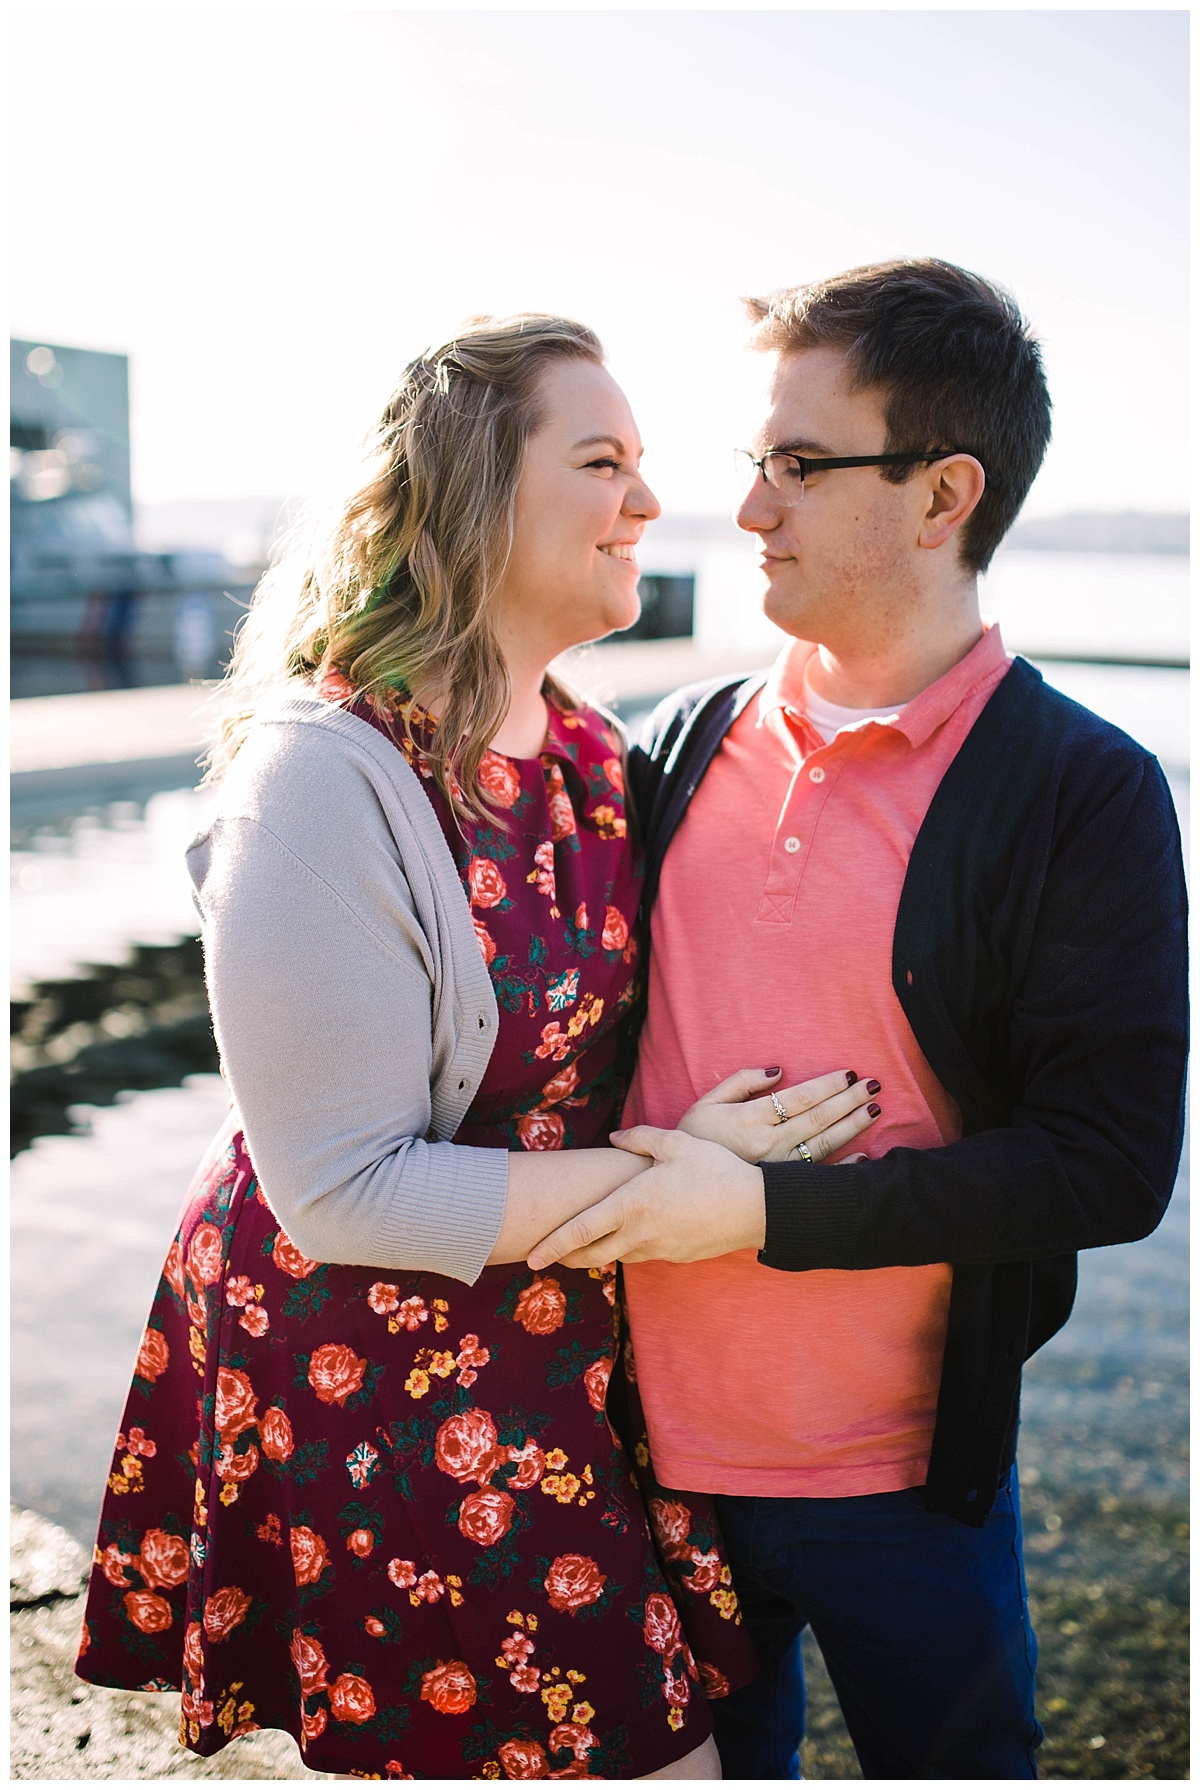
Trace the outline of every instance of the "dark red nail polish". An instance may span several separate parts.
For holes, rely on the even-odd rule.
[[[847,1086],[852,1086],[856,1084],[858,1080],[857,1073],[851,1070],[846,1073],[846,1080]]]
[[[781,1065],[765,1068],[764,1075],[769,1078],[773,1078],[777,1076],[781,1073]]]
[[[876,1103],[873,1102],[867,1106],[867,1112],[873,1118],[878,1118],[881,1114],[881,1107]]]
[[[876,1094],[881,1091],[881,1083],[877,1080],[871,1080],[866,1085],[866,1091],[871,1094]]]

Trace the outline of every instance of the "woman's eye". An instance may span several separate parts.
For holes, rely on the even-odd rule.
[[[619,470],[620,466],[620,462],[610,457],[598,459],[587,463],[585,469],[602,468],[610,469],[614,471]]]

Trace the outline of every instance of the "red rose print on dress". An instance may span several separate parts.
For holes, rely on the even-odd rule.
[[[683,1645],[678,1612],[669,1598],[660,1593],[652,1593],[646,1600],[643,1632],[648,1646],[662,1655],[668,1664]]]
[[[478,917],[473,917],[474,926],[476,937],[485,965],[489,966],[495,959],[497,947],[485,924]]]
[[[728,1677],[714,1665],[701,1661],[698,1665],[700,1681],[705,1696],[709,1701],[716,1700],[729,1694],[730,1687]]]
[[[668,1704],[676,1708],[686,1707],[690,1699],[690,1688],[686,1674],[673,1674],[668,1667],[663,1688],[663,1695]]]
[[[566,1099],[573,1094],[579,1083],[578,1069],[576,1063],[572,1062],[559,1071],[542,1087],[542,1099],[545,1105],[553,1105]]]
[[[602,768],[612,787],[620,794],[624,794],[625,786],[623,769],[620,759],[613,757],[604,761]]]
[[[473,1706],[478,1698],[476,1681],[466,1662],[454,1660],[440,1663],[432,1669],[424,1673],[422,1680],[421,1699],[429,1702],[436,1712],[446,1715],[463,1714]]]
[[[604,1409],[612,1367],[611,1359],[601,1358],[589,1365],[583,1375],[583,1381],[589,1402],[594,1410],[601,1413]]]
[[[520,778],[517,769],[509,759],[489,749],[484,756],[477,775],[480,785],[495,804],[506,809],[512,809],[520,796]]]
[[[520,1324],[532,1335],[549,1335],[564,1324],[566,1311],[566,1297],[559,1282],[551,1277],[538,1277],[519,1294],[514,1311],[514,1321]]]
[[[397,1314],[398,1321],[409,1331],[414,1331],[429,1319],[429,1311],[424,1302],[419,1296],[412,1296],[401,1302]]]
[[[577,831],[574,813],[565,785],[561,768],[555,763],[547,769],[545,778],[552,829],[552,838],[556,843]]]
[[[231,1586],[219,1589],[206,1600],[203,1615],[204,1633],[211,1642],[222,1642],[237,1627],[243,1622],[250,1609],[252,1601],[251,1597],[239,1587]]]
[[[272,1406],[265,1413],[259,1424],[259,1438],[263,1453],[270,1459],[280,1463],[289,1459],[294,1450],[294,1441],[290,1422],[286,1414],[280,1407]]]
[[[331,1712],[335,1720],[345,1724],[360,1725],[370,1720],[377,1710],[372,1688],[366,1679],[350,1673],[343,1673],[328,1686]]]
[[[295,1579],[298,1586],[316,1583],[328,1564],[328,1554],[325,1541],[308,1526],[296,1526],[290,1531],[290,1547],[293,1560]]]
[[[131,1622],[144,1633],[151,1634],[161,1632],[170,1627],[173,1620],[173,1611],[168,1601],[154,1591],[128,1591],[123,1598],[124,1607]]]
[[[380,1315],[387,1315],[396,1311],[399,1305],[398,1286],[390,1283],[376,1282],[370,1288],[367,1295],[367,1301],[373,1311]]]
[[[608,951],[622,951],[628,941],[629,933],[628,924],[623,915],[615,907],[607,906],[606,911],[605,922],[601,938],[602,947]]]
[[[201,1624],[195,1620],[188,1623],[185,1633],[183,1652],[183,1665],[185,1677],[190,1685],[199,1692],[203,1690],[203,1649]]]
[[[301,1742],[302,1748],[312,1740],[316,1739],[325,1731],[328,1721],[328,1711],[322,1706],[317,1709],[315,1713],[311,1715],[302,1710],[301,1714],[302,1734]]]
[[[544,1582],[549,1601],[555,1609],[565,1612],[572,1612],[596,1602],[602,1594],[608,1576],[601,1573],[595,1560],[588,1556],[577,1554],[566,1554],[558,1557],[553,1561]]]
[[[143,1535],[140,1550],[140,1573],[150,1588],[174,1588],[186,1582],[189,1568],[189,1555],[187,1545],[183,1538],[158,1528],[150,1528]]]
[[[259,1461],[259,1450],[253,1445],[237,1453],[231,1443],[223,1443],[217,1452],[215,1464],[218,1477],[224,1481],[240,1482],[249,1478],[257,1468]]]
[[[529,1490],[539,1482],[544,1473],[546,1465],[545,1453],[531,1440],[520,1451],[510,1447],[506,1449],[508,1461],[514,1469],[506,1474],[504,1482],[512,1491]]]
[[[123,1569],[132,1563],[134,1557],[121,1551],[115,1544],[109,1544],[98,1556],[96,1561],[109,1583],[118,1587],[131,1585],[131,1581]]]
[[[254,1284],[246,1274],[229,1277],[225,1284],[225,1297],[227,1304],[236,1307],[244,1307],[253,1300],[255,1293]]]
[[[327,1686],[327,1661],[322,1648],[316,1639],[297,1629],[292,1632],[291,1657],[299,1678],[303,1697],[308,1698]]]
[[[651,1499],[649,1507],[650,1516],[655,1535],[666,1559],[671,1560],[689,1559],[691,1553],[688,1538],[693,1522],[691,1511],[680,1502]]]
[[[476,857],[471,859],[468,870],[469,898],[472,905],[484,908],[493,908],[506,899],[507,892],[505,882],[495,862],[488,858]]]
[[[463,1536],[483,1547],[491,1547],[511,1529],[514,1500],[506,1491],[488,1487],[466,1495],[459,1509],[458,1527]]]
[[[361,1388],[367,1364],[366,1359],[357,1357],[349,1347],[343,1344],[327,1343],[315,1350],[309,1362],[308,1380],[319,1399],[324,1403],[342,1405]]]
[[[516,1120],[516,1129],[523,1148],[527,1151],[557,1150],[562,1148],[565,1134],[565,1125],[561,1115],[553,1112],[533,1112],[523,1115]]]
[[[548,1777],[549,1768],[545,1750],[537,1740],[512,1739],[501,1744],[497,1749],[497,1756],[504,1770],[505,1777],[510,1780],[528,1780]]]
[[[441,1470],[460,1481],[480,1477],[481,1470],[490,1466],[497,1441],[497,1432],[490,1414],[476,1407],[446,1419],[438,1430],[435,1443],[435,1462]]]
[[[256,1422],[256,1398],[250,1380],[243,1370],[223,1367],[218,1370],[215,1400],[215,1427],[222,1442],[231,1442],[245,1430]]]
[[[248,1304],[239,1318],[239,1324],[253,1336],[260,1337],[265,1334],[269,1326],[269,1319],[267,1311],[262,1307],[256,1304]]]
[[[414,1562],[394,1558],[389,1562],[387,1570],[389,1579],[399,1588],[405,1589],[415,1585],[417,1576]]]
[[[366,1528],[355,1529],[347,1538],[346,1547],[358,1557],[364,1559],[369,1556],[375,1545],[375,1537],[372,1531]]]
[[[719,1552],[715,1550],[704,1552],[693,1550],[691,1554],[692,1566],[690,1572],[684,1575],[683,1582],[690,1590],[699,1594],[706,1594],[712,1591],[720,1582],[722,1562]]]
[[[585,1760],[589,1752],[596,1744],[595,1736],[591,1729],[581,1724],[568,1722],[560,1724],[553,1729],[549,1737],[549,1749],[551,1753],[570,1751],[578,1761]]]
[[[276,1236],[272,1252],[272,1261],[280,1271],[296,1279],[304,1279],[313,1273],[320,1263],[303,1255],[281,1229]]]
[[[164,1276],[177,1298],[183,1299],[185,1291],[184,1282],[184,1260],[182,1248],[178,1238],[171,1243],[164,1268]]]
[[[163,1334],[159,1329],[147,1328],[144,1332],[134,1372],[140,1377],[153,1383],[169,1366],[169,1347]]]
[[[212,1285],[220,1280],[224,1267],[221,1231],[212,1223],[203,1223],[196,1228],[190,1242],[187,1253],[187,1264],[194,1278],[206,1285]]]

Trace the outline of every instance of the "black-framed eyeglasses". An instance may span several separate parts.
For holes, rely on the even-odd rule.
[[[924,454],[890,454],[871,456],[848,456],[828,458],[812,458],[784,449],[769,449],[761,456],[755,456],[749,449],[737,449],[734,460],[742,468],[748,461],[772,488],[783,495],[797,501],[803,499],[805,479],[813,473],[846,468],[931,464],[958,451],[946,449]]]

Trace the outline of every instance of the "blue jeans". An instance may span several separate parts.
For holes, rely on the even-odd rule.
[[[843,1498],[766,1498],[719,1496],[715,1500],[744,1616],[761,1662],[754,1682],[711,1706],[724,1777],[735,1779],[797,1779],[805,1720],[805,1693],[800,1638],[810,1625],[828,1668],[865,1778],[1034,1778],[1042,1731],[1034,1715],[1036,1643],[1028,1617],[1015,1467],[981,1530],[925,1510],[921,1490]]]

